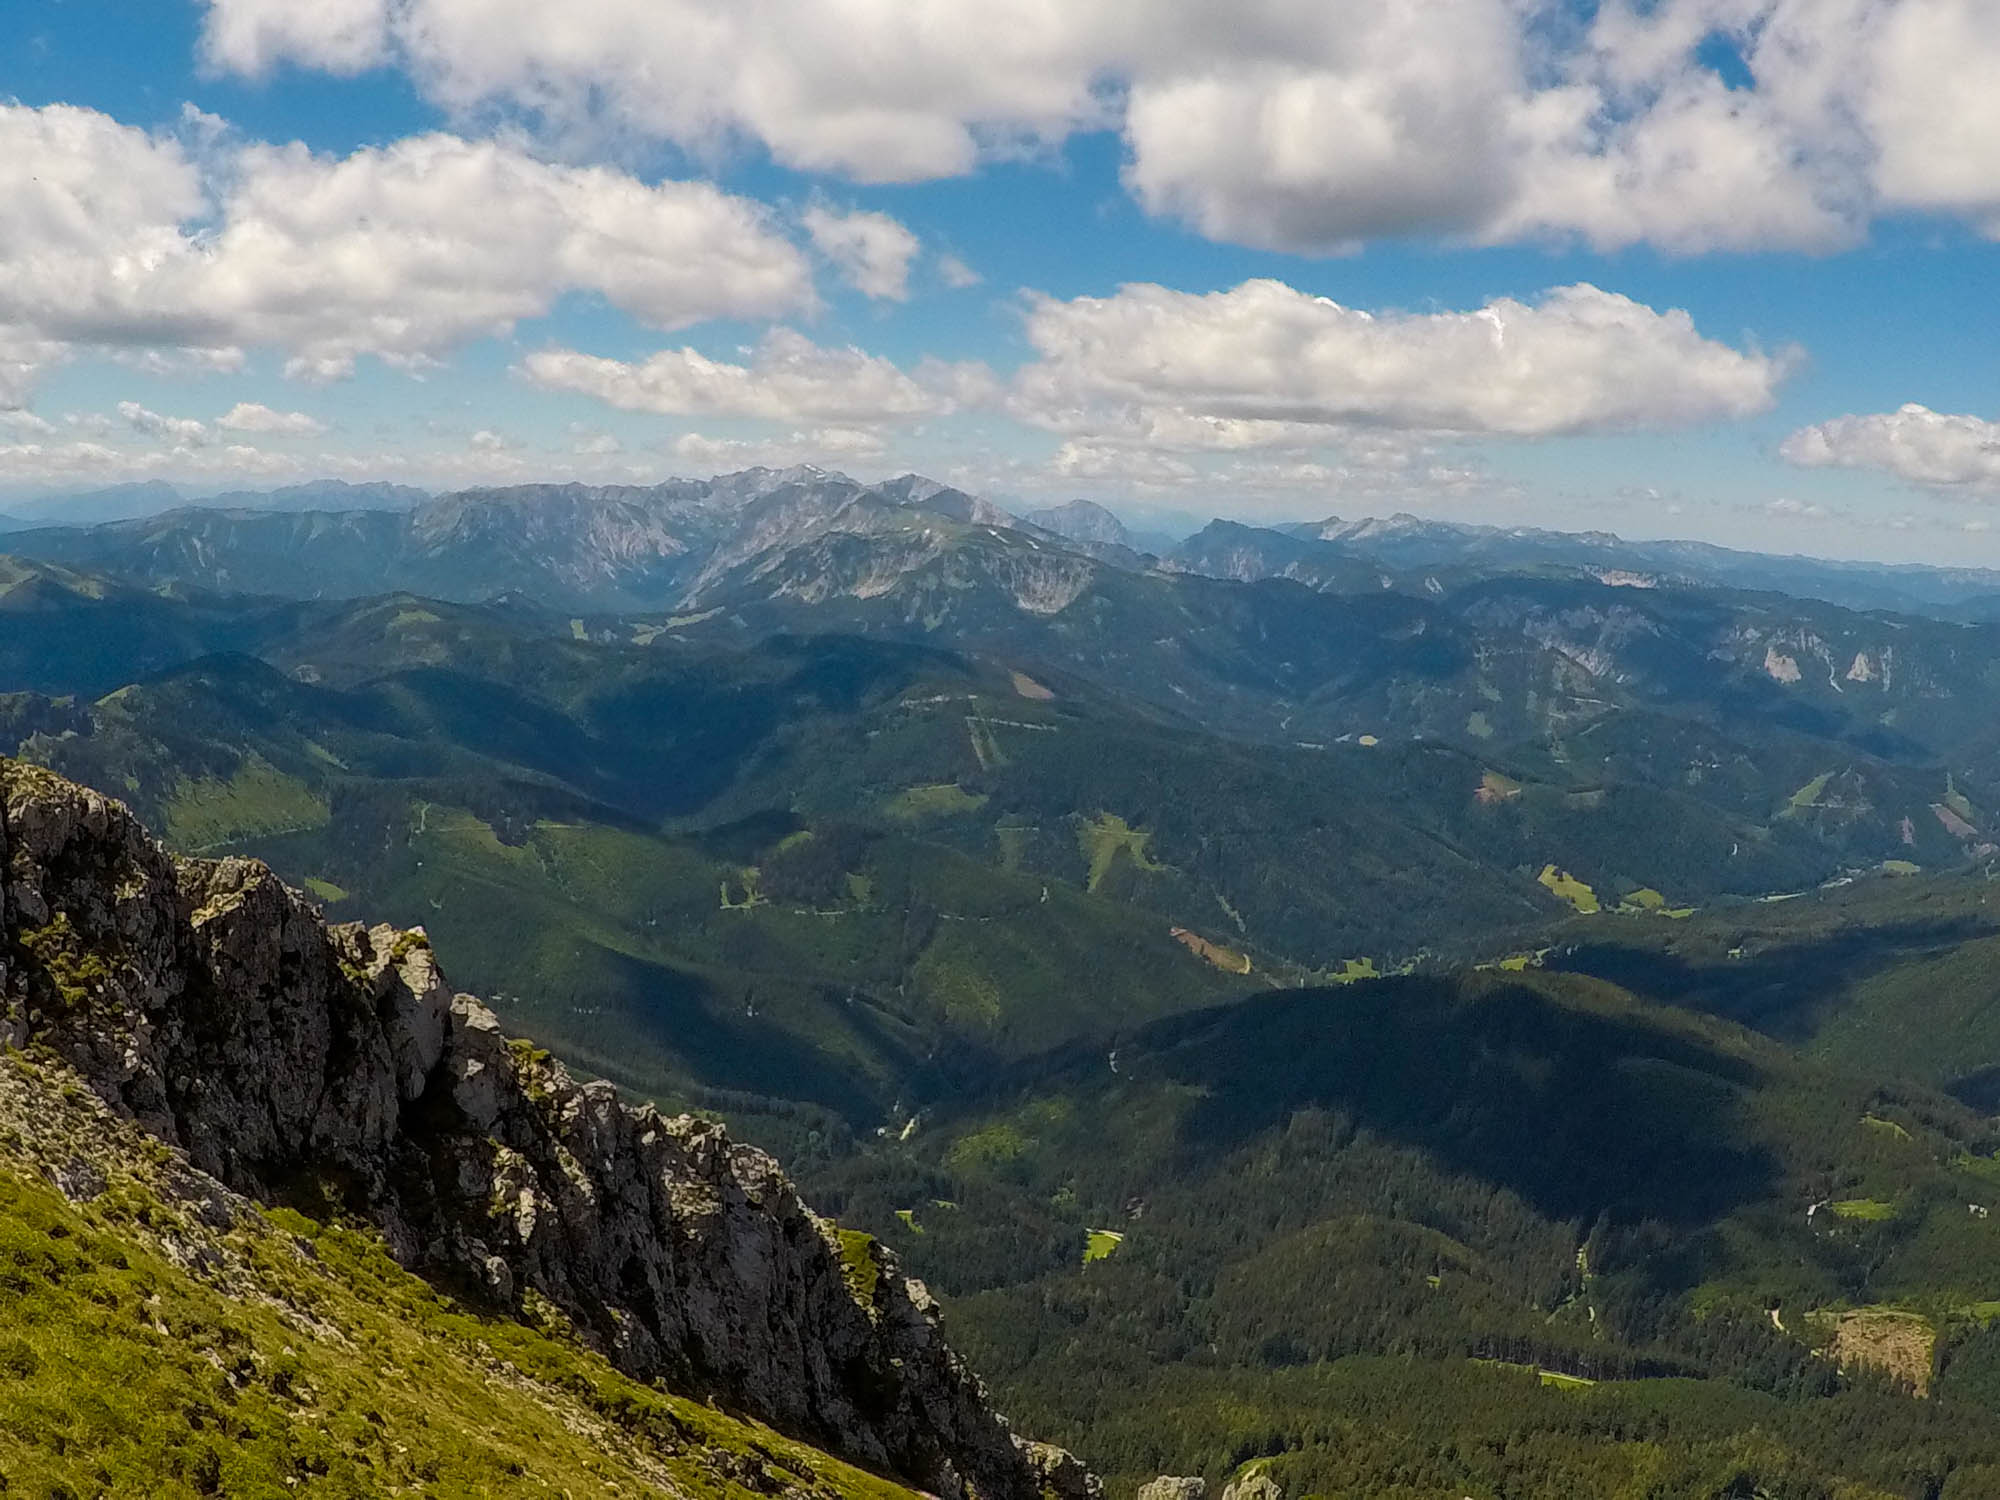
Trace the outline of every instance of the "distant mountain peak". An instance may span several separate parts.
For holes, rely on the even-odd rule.
[[[875,487],[875,492],[906,508],[922,510],[967,524],[1006,527],[1017,526],[1020,518],[987,500],[920,475],[906,474]]]
[[[1080,498],[1059,505],[1030,512],[1022,518],[1041,530],[1069,540],[1129,547],[1134,546],[1132,534],[1116,514],[1096,502]]]

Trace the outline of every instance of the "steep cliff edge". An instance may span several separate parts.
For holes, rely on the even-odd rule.
[[[180,860],[159,848],[121,805],[32,767],[0,760],[0,1040],[71,1067],[101,1100],[233,1192],[267,1202],[326,1197],[378,1227],[397,1261],[487,1303],[524,1311],[550,1307],[625,1373],[703,1395],[860,1464],[944,1494],[1006,1500],[1091,1494],[1096,1485],[1067,1454],[1017,1439],[940,1335],[934,1303],[879,1244],[814,1216],[774,1161],[708,1123],[621,1104],[608,1084],[578,1084],[546,1054],[505,1036],[477,1000],[449,992],[421,933],[326,924],[309,904],[256,862]]]

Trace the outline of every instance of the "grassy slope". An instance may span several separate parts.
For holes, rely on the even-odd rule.
[[[372,1232],[322,1225],[291,1211],[263,1211],[203,1190],[167,1150],[111,1118],[81,1089],[15,1053],[0,1059],[0,1492],[41,1497],[368,1496],[750,1496],[797,1484],[857,1500],[891,1500],[908,1492],[708,1406],[629,1381],[551,1322],[539,1330],[470,1311],[394,1265]],[[72,1198],[50,1186],[53,1176],[71,1183]]]

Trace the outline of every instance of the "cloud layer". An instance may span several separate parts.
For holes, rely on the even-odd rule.
[[[723,8],[697,0],[611,0],[552,9],[536,0],[209,0],[204,50],[212,66],[257,77],[284,60],[341,74],[392,61],[447,110],[503,109],[566,141],[624,137],[669,141],[702,155],[747,138],[793,167],[885,183],[966,173],[983,160],[1045,148],[1079,131],[1119,128],[1130,153],[1127,183],[1142,205],[1220,239],[1298,250],[1332,251],[1376,235],[1435,234],[1486,242],[1555,237],[1609,247],[1644,241],[1676,251],[1771,247],[1825,249],[1853,241],[1875,215],[1908,210],[1949,214],[2000,236],[2000,31],[1985,0],[1608,0],[1586,21],[1567,0],[1398,0],[1334,7],[1317,0],[1251,0],[1222,12],[1205,0],[755,0]]]

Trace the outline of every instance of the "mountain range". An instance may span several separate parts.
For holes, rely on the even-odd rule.
[[[55,525],[88,525],[148,517],[184,508],[294,512],[308,510],[406,509],[430,498],[427,491],[384,482],[353,483],[339,480],[320,480],[266,490],[236,490],[193,498],[170,482],[155,480],[120,484],[101,489],[10,503],[10,514],[0,518],[0,529],[13,530]]]
[[[1005,529],[1021,539],[1053,538],[1103,562],[1237,578],[1292,577],[1322,589],[1422,588],[1457,575],[1538,572],[1602,578],[1635,587],[1670,585],[1775,592],[1855,607],[1981,619],[2000,611],[2000,574],[1989,570],[1831,561],[1736,551],[1706,544],[1440,522],[1406,515],[1261,527],[1219,520],[1184,540],[1130,532],[1113,512],[1086,499],[1020,514],[914,474],[866,486],[837,473],[802,465],[645,486],[524,485],[431,497],[403,486],[322,481],[266,492],[231,492],[190,504],[173,487],[157,481],[11,507],[14,526],[31,525],[38,535],[13,537],[10,551],[150,581],[225,589],[256,581],[248,569],[276,565],[268,590],[303,596],[356,596],[404,586],[465,603],[515,590],[554,606],[599,609],[694,605],[728,569],[761,553],[828,535],[863,535],[929,521]],[[354,511],[388,512],[367,522],[323,519]],[[288,528],[275,518],[303,514],[322,519]],[[552,545],[562,556],[543,560],[535,549]]]
[[[2000,1483],[2000,1243],[1993,1226],[2000,1046],[1989,879],[2000,862],[2000,626],[1982,618],[1988,578],[1410,521],[1262,528],[1222,522],[1162,549],[1084,502],[1024,516],[915,475],[874,487],[803,467],[642,488],[527,487],[444,496],[399,512],[200,511],[10,535],[0,565],[0,744],[33,805],[74,806],[140,848],[114,797],[162,834],[204,911],[216,867],[258,894],[241,930],[312,934],[311,909],[393,925],[330,929],[348,968],[414,993],[417,942],[571,1070],[517,1043],[499,1070],[581,1118],[611,1100],[703,1113],[785,1158],[811,1199],[949,1302],[954,1333],[1009,1410],[1083,1454],[1121,1497],[1158,1472],[1325,1495],[1967,1497]],[[430,1208],[438,1181],[336,1155],[336,1187],[288,1200],[324,1235],[369,1232],[437,1287],[479,1282],[492,1254],[630,1378],[686,1380],[620,1344],[656,1314],[584,1238],[488,1240]],[[96,994],[131,946],[102,925],[16,948],[78,994]],[[139,1044],[116,1026],[56,1048],[98,1096],[147,1123],[119,1068]],[[935,1447],[884,1460],[791,1409],[750,1407],[795,1442],[929,1484]],[[538,1203],[582,1145],[543,1136],[508,1103],[494,1119]],[[403,1127],[426,1160],[484,1146],[424,1088]],[[190,1164],[249,1201],[276,1201],[274,1178],[198,1152]],[[198,1075],[268,1115],[258,1080],[203,1057]],[[453,1002],[446,1050],[484,1046],[485,1011]]]

